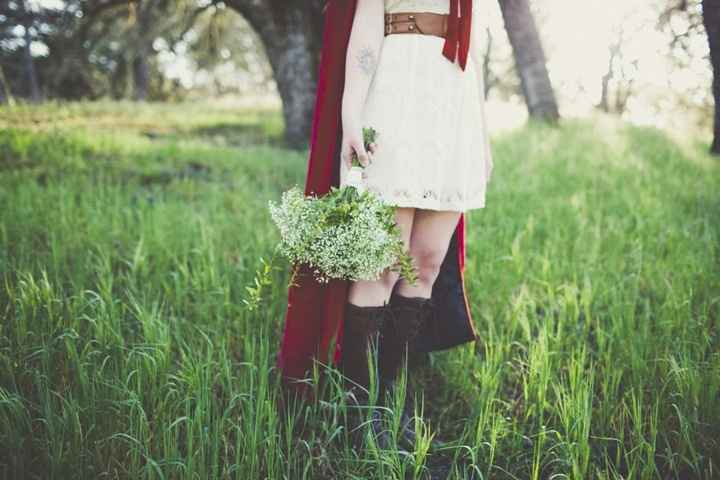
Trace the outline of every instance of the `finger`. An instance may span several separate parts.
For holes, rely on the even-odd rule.
[[[354,143],[352,146],[352,151],[356,152],[355,153],[355,157],[360,165],[362,166],[366,165],[362,162],[364,161],[363,157],[364,152],[358,144]]]
[[[357,157],[357,148],[353,144],[349,144],[348,147],[347,158],[348,164],[351,168],[355,162],[355,158]]]
[[[354,152],[357,159],[361,166],[364,166],[363,161],[363,156],[364,150],[361,145],[357,142],[352,142],[350,148],[352,153],[353,152]]]
[[[377,148],[377,144],[373,142],[373,143],[370,144],[369,147],[370,150],[373,154],[376,153]]]
[[[369,160],[367,152],[363,149],[362,149],[360,154],[359,156],[361,165],[366,166],[370,165],[369,164]]]

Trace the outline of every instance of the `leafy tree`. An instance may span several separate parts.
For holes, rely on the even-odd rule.
[[[712,90],[712,96],[714,100],[714,136],[710,149],[711,153],[720,155],[720,0],[673,0],[667,3],[659,18],[658,26],[670,32],[670,42],[675,60],[681,67],[693,57],[692,40],[701,35],[706,36],[708,41],[710,65],[713,73]],[[672,21],[680,17],[682,21]]]
[[[6,74],[7,88],[23,96],[34,99],[44,96],[70,99],[89,98],[111,95],[117,98],[133,97],[138,100],[163,97],[164,79],[160,72],[154,43],[159,37],[172,47],[181,41],[202,14],[215,7],[210,1],[190,0],[64,0],[62,8],[42,7],[28,1],[12,0],[0,6],[0,60]],[[31,46],[44,47],[46,55],[32,55]]]
[[[200,3],[194,0],[137,0],[123,1],[107,0],[103,3],[93,2],[85,2],[85,21],[79,32],[80,42],[90,47],[92,59],[109,68],[111,75],[111,91],[115,97],[131,97],[137,100],[146,100],[151,96],[153,79],[158,83],[162,83],[162,76],[158,70],[157,53],[153,42],[162,37],[167,45],[173,46],[180,42],[202,14],[214,6],[209,2]],[[158,85],[155,92],[162,90]]]
[[[3,63],[11,67],[7,71],[8,76],[16,81],[5,81],[2,87],[4,97],[11,96],[10,90],[14,90],[26,96],[36,103],[43,98],[38,73],[32,51],[33,45],[43,40],[50,33],[46,26],[58,20],[56,12],[48,9],[34,8],[25,0],[10,0],[0,5],[0,48],[3,52],[3,57],[13,61]],[[6,79],[5,72],[3,68],[3,79]]]

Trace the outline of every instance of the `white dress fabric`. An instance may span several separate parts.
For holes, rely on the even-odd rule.
[[[361,125],[377,129],[377,151],[372,162],[364,168],[362,183],[366,189],[376,194],[387,203],[396,206],[438,210],[463,211],[485,207],[486,186],[491,176],[493,164],[486,125],[481,45],[484,23],[479,5],[482,0],[474,0],[470,49],[465,70],[441,54],[445,39],[433,35],[409,33],[391,34],[384,37],[376,71],[369,88]],[[449,0],[385,0],[385,13],[429,11],[436,13],[449,13]],[[340,185],[346,185],[348,178],[348,168],[340,161]]]

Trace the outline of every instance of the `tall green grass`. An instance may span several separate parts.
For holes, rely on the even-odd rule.
[[[134,117],[131,105],[116,106],[118,119],[136,119],[114,130],[92,120],[113,114],[113,105],[6,110],[0,116],[6,127],[0,133],[0,474],[1,478],[230,478],[245,479],[426,478],[429,461],[421,445],[409,456],[368,447],[358,450],[344,420],[349,413],[334,371],[318,403],[284,403],[274,366],[286,303],[287,269],[275,269],[261,309],[249,313],[244,307],[245,288],[278,239],[267,214],[267,201],[304,179],[307,156],[248,138],[217,139],[248,123],[271,139],[280,115],[249,119],[231,113],[182,116],[183,107],[146,107]],[[493,138],[495,172],[484,210],[469,211],[466,285],[481,342],[434,355],[419,382],[424,390],[418,429],[456,441],[450,478],[555,479],[720,478],[720,358],[718,320],[720,295],[718,166],[697,143],[675,144],[661,131],[596,119],[566,122],[560,129],[534,125]],[[147,135],[147,124],[163,121],[163,135]]]

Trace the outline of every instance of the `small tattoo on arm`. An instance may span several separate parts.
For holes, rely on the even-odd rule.
[[[360,52],[358,56],[358,60],[360,68],[365,74],[369,76],[373,74],[375,69],[376,63],[376,56],[374,50],[368,47],[364,47]]]

